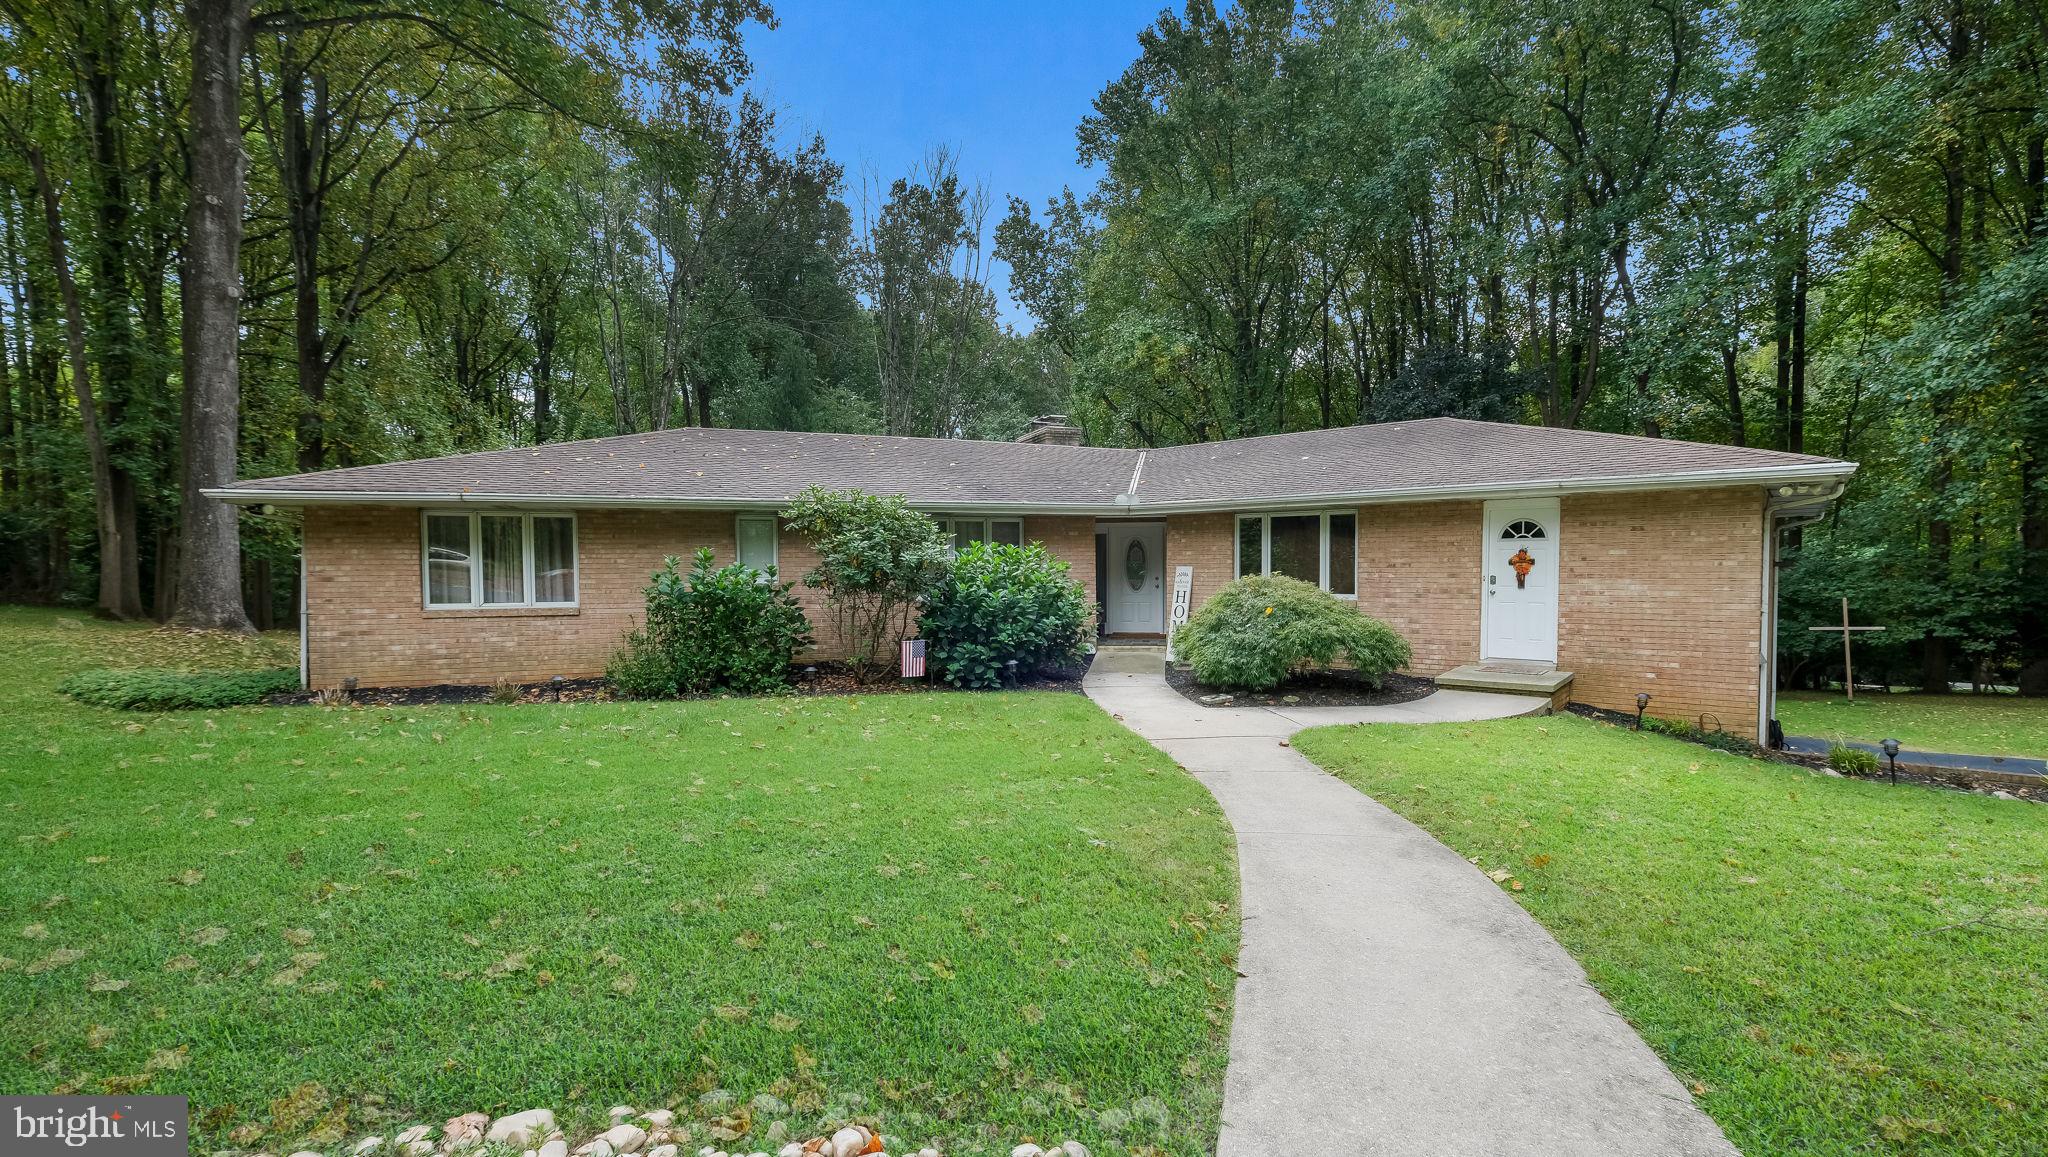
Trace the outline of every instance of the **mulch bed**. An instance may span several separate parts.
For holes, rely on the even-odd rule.
[[[1415,701],[1437,690],[1432,680],[1401,674],[1388,674],[1378,688],[1351,672],[1336,670],[1311,673],[1296,677],[1267,692],[1224,692],[1198,683],[1191,669],[1169,664],[1166,674],[1168,685],[1193,702],[1205,707],[1379,706]],[[1230,698],[1210,698],[1223,694]]]
[[[821,663],[792,667],[790,689],[765,696],[817,697],[959,691],[942,680],[929,678],[907,679],[885,675],[863,684],[841,663]],[[349,705],[368,707],[413,707],[501,703],[497,689],[487,684],[442,684],[424,686],[358,688],[348,698]],[[520,685],[517,698],[502,702],[531,703],[611,701],[618,698],[609,682],[599,677]],[[1083,669],[1061,672],[1049,672],[1017,680],[1010,690],[1081,693]],[[309,705],[322,702],[315,692],[297,692],[270,698],[271,706]],[[679,696],[678,700],[710,700],[740,697],[718,691]]]

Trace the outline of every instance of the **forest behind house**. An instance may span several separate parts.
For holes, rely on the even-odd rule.
[[[1785,678],[1810,685],[1838,670],[1837,643],[1799,627],[1838,619],[1840,597],[1887,632],[1864,648],[1858,673],[1937,689],[1976,680],[2048,693],[2048,80],[2045,0],[1604,0],[1191,3],[1136,33],[1132,61],[1074,132],[1097,183],[1033,205],[974,179],[971,161],[1002,141],[939,142],[913,172],[852,174],[748,90],[747,36],[787,35],[761,0],[433,0],[392,8],[349,0],[0,0],[0,597],[213,627],[282,624],[297,601],[297,525],[290,511],[231,512],[197,490],[245,477],[692,425],[1009,439],[1036,413],[1068,412],[1097,444],[1153,446],[1445,414],[1849,457],[1864,465],[1834,513],[1785,542]],[[1002,292],[1031,320],[1006,322]]]

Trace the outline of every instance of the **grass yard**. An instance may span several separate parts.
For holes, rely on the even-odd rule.
[[[1459,726],[1334,728],[1299,734],[1301,751],[1485,867],[1578,958],[1598,987],[1668,1062],[1746,1154],[2043,1153],[2048,1146],[2048,808],[2019,801],[1826,777],[1568,716]]]
[[[0,888],[0,1090],[23,1093],[118,1090],[189,1095],[201,1125],[195,1153],[227,1145],[282,1153],[466,1111],[553,1107],[567,1122],[600,1120],[608,1104],[676,1105],[694,1139],[763,1148],[777,1119],[793,1132],[853,1114],[954,1154],[1007,1151],[1023,1137],[1078,1138],[1104,1152],[1210,1153],[1217,1123],[1236,946],[1234,849],[1229,829],[1204,790],[1078,695],[976,694],[377,710],[247,709],[150,717],[72,706],[49,688],[81,665],[177,663],[194,645],[183,638],[57,612],[0,607],[0,825],[12,860]],[[205,661],[266,665],[291,658],[279,644],[202,641]]]
[[[1835,741],[1847,739],[1873,742],[1894,736],[1907,748],[1928,751],[2041,758],[2048,755],[2048,700],[2000,694],[1974,695],[1859,692],[1853,704],[1839,694],[1820,692],[1785,692],[1779,698],[1778,717],[1787,734],[1812,736]]]

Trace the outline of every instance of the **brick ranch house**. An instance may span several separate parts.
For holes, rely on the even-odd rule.
[[[1312,581],[1393,626],[1413,644],[1415,674],[1485,682],[1490,674],[1549,676],[1558,697],[1624,711],[1648,691],[1656,715],[1707,721],[1755,738],[1772,718],[1776,539],[1781,527],[1817,516],[1839,493],[1855,464],[1805,455],[1581,431],[1446,419],[1408,421],[1146,450],[1082,446],[1074,428],[1043,418],[1017,443],[690,428],[245,481],[207,493],[232,503],[303,511],[302,675],[310,687],[473,683],[596,675],[643,608],[641,590],[664,557],[702,548],[799,579],[815,561],[807,542],[781,526],[775,512],[806,485],[904,495],[959,541],[1040,542],[1096,594],[1106,636],[1163,635],[1178,568],[1191,568],[1191,607],[1241,573],[1278,572]],[[835,650],[817,592],[798,586],[828,658]]]

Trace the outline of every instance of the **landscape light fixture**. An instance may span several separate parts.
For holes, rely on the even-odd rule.
[[[1887,758],[1889,763],[1890,779],[1893,784],[1897,784],[1897,757],[1901,749],[1900,741],[1895,738],[1885,738],[1880,743],[1880,748]]]
[[[558,703],[562,701],[563,688],[566,681],[563,675],[558,674],[551,677],[550,686],[552,693],[553,701]]]
[[[1637,707],[1635,729],[1641,731],[1644,714],[1652,696],[1646,692],[1639,692],[1636,696]]]
[[[1014,659],[1005,661],[1006,673],[1009,684],[1014,688],[1017,683],[1017,674],[1018,662]]]

